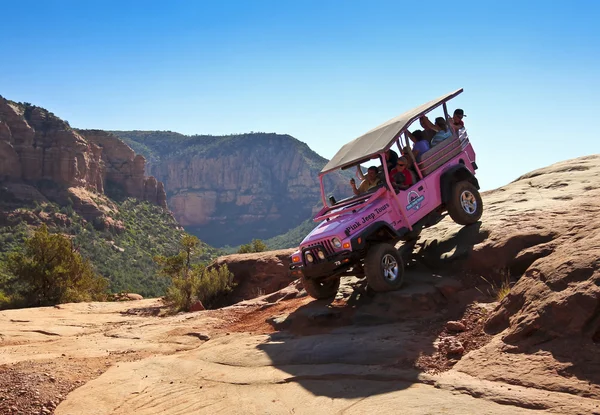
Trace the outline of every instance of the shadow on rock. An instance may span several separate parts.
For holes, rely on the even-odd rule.
[[[481,221],[471,225],[462,227],[455,235],[443,240],[434,239],[426,240],[418,244],[419,248],[413,253],[413,260],[423,264],[430,268],[438,268],[451,265],[455,266],[464,264],[472,255],[473,247],[487,239],[489,232],[481,230]]]
[[[417,367],[417,360],[424,355],[433,355],[436,351],[435,342],[449,318],[464,312],[465,306],[453,307],[447,296],[451,297],[460,291],[460,283],[453,279],[434,276],[429,272],[408,272],[405,284],[401,290],[384,293],[374,293],[368,290],[362,281],[352,278],[343,280],[338,298],[332,302],[316,300],[302,306],[289,314],[270,317],[268,321],[280,331],[271,335],[269,341],[256,347],[267,354],[273,366],[290,374],[289,382],[297,382],[316,396],[326,396],[332,398],[360,398],[407,388],[418,381],[422,372]]]

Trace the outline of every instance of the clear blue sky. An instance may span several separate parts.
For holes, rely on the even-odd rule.
[[[600,1],[551,2],[547,1],[301,1],[14,1],[0,1],[3,34],[0,38],[0,94],[7,98],[43,106],[78,128],[168,130],[189,134],[224,134],[254,131],[286,133],[298,138],[324,157],[331,158],[342,144],[412,107],[461,87],[466,91],[450,106],[465,108],[467,126],[477,154],[479,180],[484,190],[504,185],[521,174],[560,160],[600,152],[597,128],[600,88]]]

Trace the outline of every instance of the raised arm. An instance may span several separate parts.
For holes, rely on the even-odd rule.
[[[420,119],[420,123],[423,128],[426,129],[435,130],[433,131],[439,132],[441,129],[430,121],[427,117],[427,116],[421,116]]]
[[[364,173],[363,173],[360,165],[357,165],[357,171],[356,175],[362,180],[366,180],[365,179]]]
[[[351,187],[354,194],[357,195],[359,194],[359,191],[356,185],[355,179],[351,179],[350,182]]]
[[[406,130],[406,134],[410,140],[414,143],[417,143],[417,140],[414,136],[410,131]]]

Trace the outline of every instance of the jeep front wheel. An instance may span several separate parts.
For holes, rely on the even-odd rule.
[[[325,299],[330,298],[335,296],[338,290],[340,283],[340,279],[338,278],[327,280],[320,280],[322,281],[306,278],[303,274],[300,279],[304,288],[308,294],[312,297],[316,299]]]
[[[447,203],[447,209],[450,216],[456,224],[465,225],[469,225],[477,222],[482,215],[483,209],[483,205],[481,197],[476,187],[471,183],[467,181],[461,181],[456,183],[453,187],[450,199]]]
[[[384,243],[373,246],[369,249],[365,261],[365,272],[368,284],[373,290],[381,292],[390,291],[397,289],[403,284],[404,272],[403,262],[400,254],[393,245]]]

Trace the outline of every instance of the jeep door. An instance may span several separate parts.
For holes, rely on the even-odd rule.
[[[401,190],[397,195],[397,200],[399,201],[401,209],[403,209],[411,225],[412,225],[429,213],[431,209],[436,208],[432,204],[432,198],[428,191],[426,180],[421,180],[416,183],[406,190]]]

